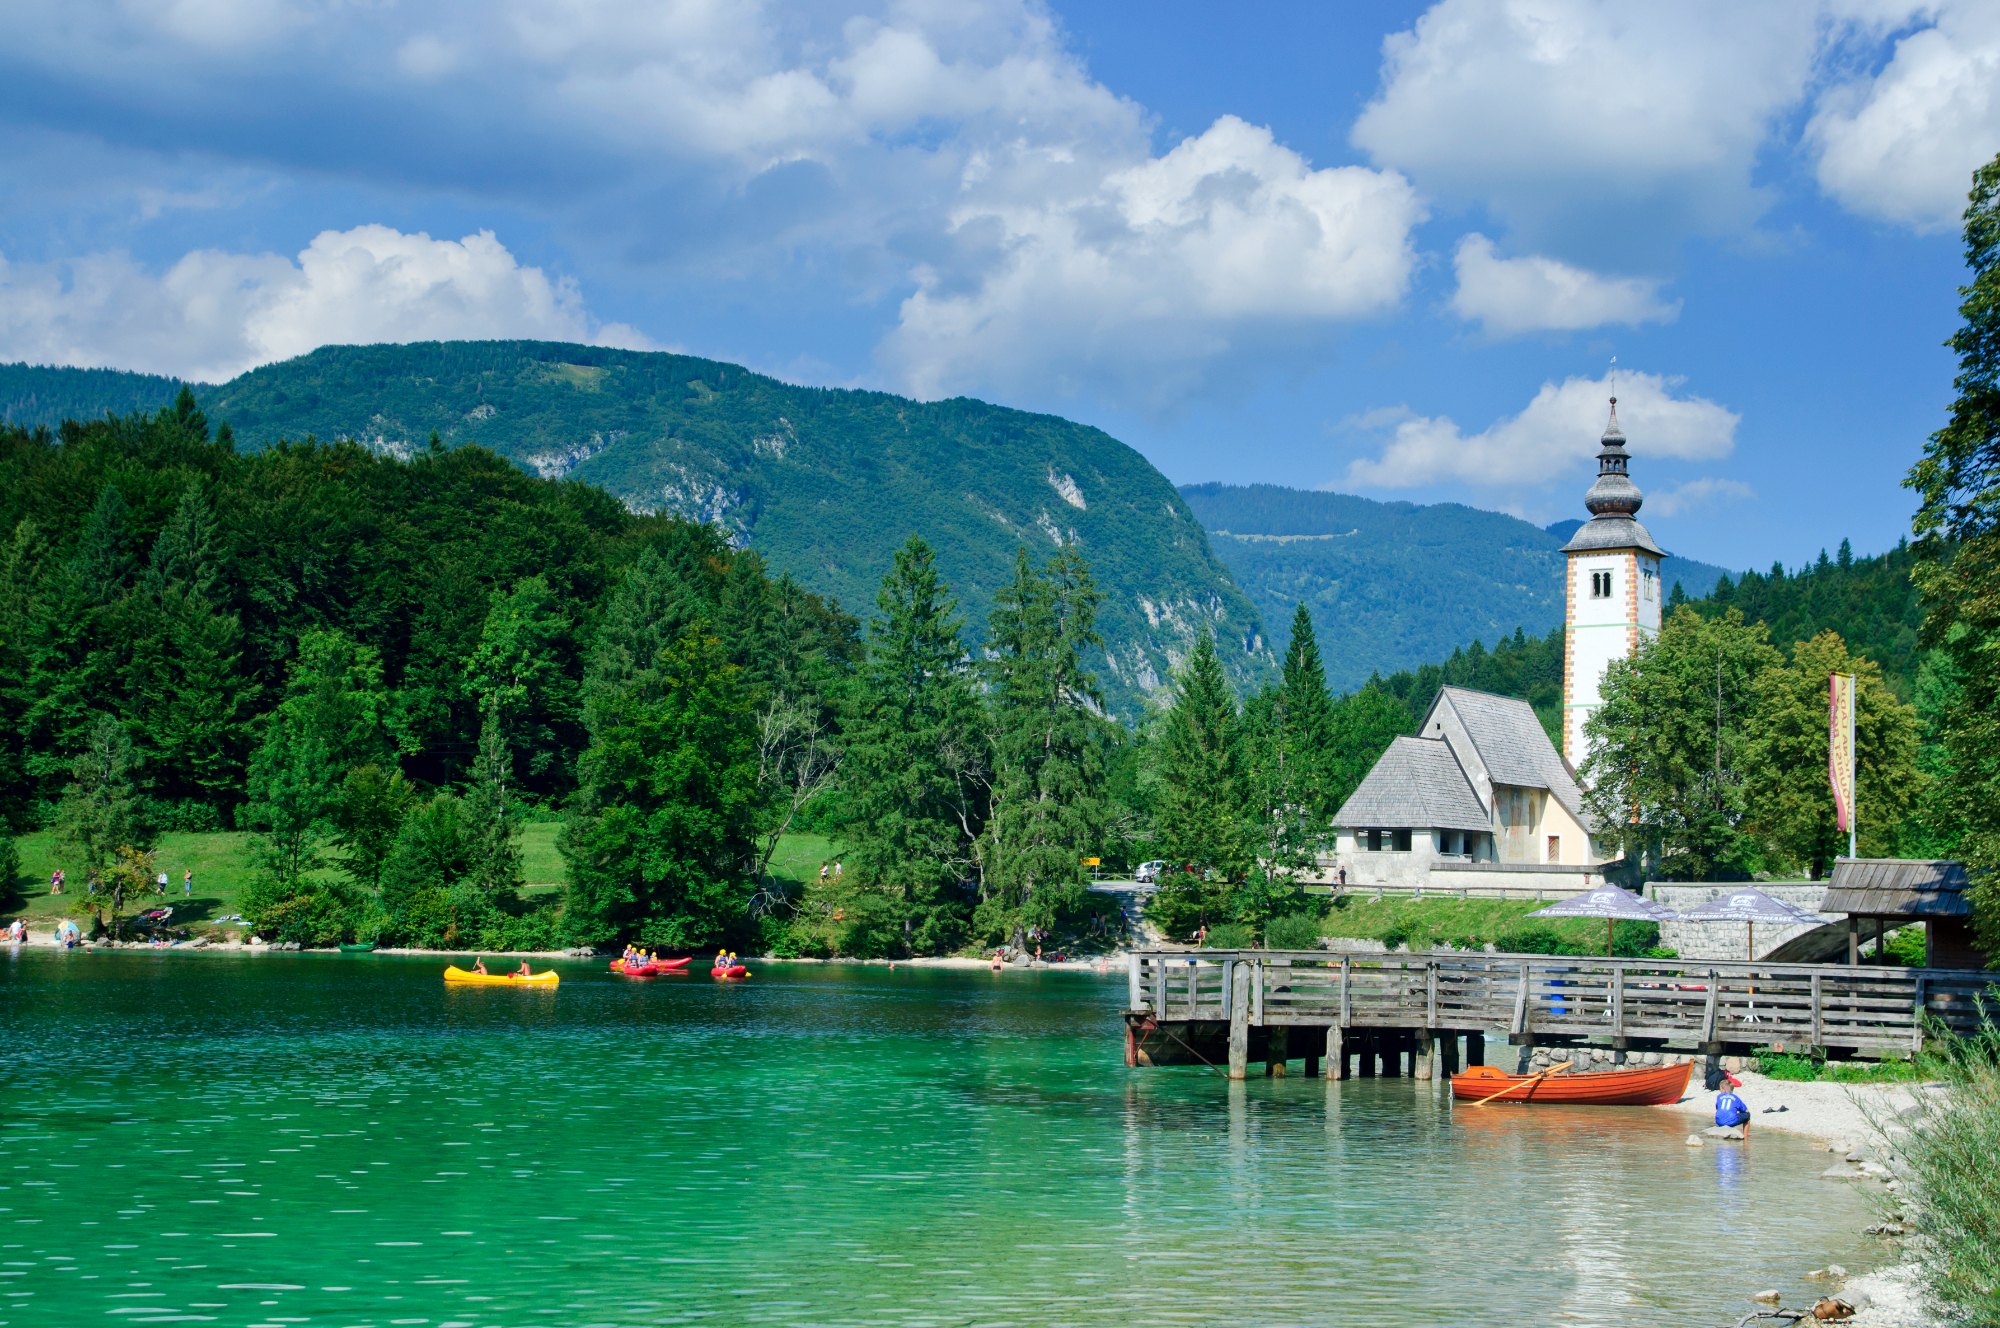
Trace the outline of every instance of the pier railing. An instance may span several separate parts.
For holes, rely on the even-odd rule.
[[[1514,1043],[1610,1038],[1612,1045],[1690,1043],[1713,1050],[1729,1043],[1848,1050],[1871,1055],[1908,1054],[1922,1047],[1927,1016],[1960,1033],[1978,1026],[1976,993],[1987,992],[1989,1008],[2000,1018],[2000,973],[1889,967],[1599,958],[1447,952],[1376,957],[1319,952],[1142,950],[1129,956],[1130,1010],[1162,1022],[1233,1020],[1267,1028],[1291,1025],[1474,1031],[1505,1035]]]

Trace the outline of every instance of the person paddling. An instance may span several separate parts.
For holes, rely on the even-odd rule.
[[[519,970],[513,975],[519,978],[527,978],[532,976],[529,963],[525,958],[521,964]]]
[[[483,955],[476,958],[472,971],[477,974],[482,975],[488,975],[488,971],[483,961]]]

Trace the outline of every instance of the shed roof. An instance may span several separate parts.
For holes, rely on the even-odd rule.
[[[1432,707],[1449,704],[1460,719],[1492,781],[1496,784],[1547,789],[1586,828],[1594,826],[1585,810],[1575,776],[1554,745],[1530,704],[1524,700],[1453,686],[1442,687]]]
[[[1958,917],[1970,914],[1970,905],[1965,896],[1968,882],[1963,864],[1946,860],[1884,859],[1841,859],[1836,862],[1820,912],[1875,916]]]
[[[1448,744],[1442,740],[1397,736],[1333,819],[1333,825],[1346,828],[1432,828],[1483,831],[1491,829],[1491,819]]]

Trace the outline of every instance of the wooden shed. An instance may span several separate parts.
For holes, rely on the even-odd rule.
[[[1986,961],[1973,932],[1966,871],[1961,863],[1942,860],[1884,859],[1838,859],[1819,911],[1823,914],[1845,913],[1848,918],[1849,963],[1858,963],[1862,923],[1871,919],[1877,943],[1887,930],[1920,923],[1926,928],[1926,968],[1983,969]]]

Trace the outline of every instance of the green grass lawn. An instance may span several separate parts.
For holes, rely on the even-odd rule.
[[[169,874],[170,892],[165,902],[175,909],[175,921],[211,922],[240,912],[237,902],[253,871],[247,833],[225,832],[208,834],[165,834],[156,844],[156,863]],[[36,920],[53,918],[85,898],[86,872],[80,860],[58,848],[52,832],[42,831],[17,838],[23,872],[0,897],[0,913]],[[48,895],[50,873],[58,866],[65,868],[68,878],[63,896]],[[183,873],[192,868],[194,875],[192,898],[183,895]]]
[[[176,921],[209,922],[240,913],[238,901],[254,870],[249,835],[238,831],[206,834],[166,834],[156,844],[156,862],[170,877],[170,898]],[[86,874],[80,862],[57,848],[52,832],[42,831],[17,838],[22,864],[20,876],[13,883],[0,883],[0,922],[19,914],[37,924],[63,912],[84,895]],[[526,896],[548,896],[560,889],[567,876],[556,844],[560,823],[551,821],[525,824],[520,841]],[[784,837],[770,867],[775,875],[800,883],[816,877],[820,862],[828,858],[829,842],[821,836],[797,835]],[[59,865],[67,870],[68,880],[64,896],[47,894],[50,873]],[[191,868],[195,872],[192,898],[182,896],[182,873]],[[330,878],[339,874],[331,866],[323,872]]]
[[[1421,950],[1434,940],[1464,946],[1467,939],[1483,944],[1521,926],[1544,926],[1574,945],[1602,955],[1606,936],[1605,922],[1593,919],[1538,919],[1528,922],[1525,916],[1547,905],[1529,900],[1419,898],[1386,896],[1379,901],[1350,893],[1328,914],[1326,935],[1400,942]]]

